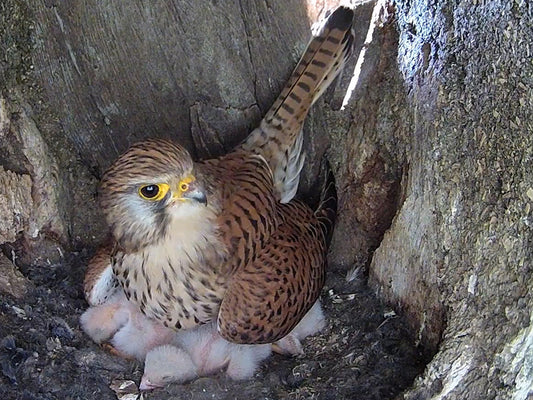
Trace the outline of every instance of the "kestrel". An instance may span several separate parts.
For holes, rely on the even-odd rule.
[[[235,380],[247,379],[253,375],[263,360],[269,357],[272,351],[289,355],[303,355],[301,340],[320,331],[326,325],[319,299],[290,333],[272,345],[266,344],[245,345],[232,343],[223,339],[217,331],[215,321],[189,329],[176,331],[166,327],[142,314],[136,305],[127,299],[122,288],[107,284],[112,267],[108,255],[109,249],[101,248],[89,263],[84,285],[85,295],[91,305],[80,317],[81,328],[95,341],[107,347],[114,353],[126,358],[135,358],[145,364],[143,377],[139,386],[140,390],[151,390],[173,382],[182,383],[200,376],[205,376],[224,370],[227,376]]]
[[[146,316],[176,330],[187,329],[216,320],[219,334],[230,342],[245,344],[273,343],[287,335],[314,304],[324,283],[327,250],[336,214],[336,195],[333,176],[329,171],[319,205],[315,210],[294,198],[304,157],[302,151],[302,126],[309,109],[341,69],[352,48],[353,38],[352,30],[353,10],[340,6],[327,19],[312,39],[284,89],[259,125],[235,151],[216,159],[195,162],[182,146],[165,140],[151,139],[134,145],[116,160],[103,176],[99,192],[100,204],[112,234],[111,271],[102,285],[101,295],[117,281],[130,301],[136,304]]]

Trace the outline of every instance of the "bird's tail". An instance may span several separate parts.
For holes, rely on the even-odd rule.
[[[312,39],[284,88],[257,128],[247,138],[239,147],[258,153],[266,159],[272,169],[277,193],[281,202],[289,202],[296,193],[304,158],[302,151],[303,138],[301,133],[304,120],[312,104],[316,101],[338,74],[351,52],[353,41],[352,23],[354,13],[349,7],[339,7],[327,18]]]
[[[335,184],[335,179],[333,173],[329,164],[326,159],[325,164],[325,178],[318,207],[316,208],[315,215],[318,221],[326,239],[326,246],[329,246],[332,237],[337,211],[337,194]]]

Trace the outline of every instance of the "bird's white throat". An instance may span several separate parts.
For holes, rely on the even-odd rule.
[[[169,225],[167,228],[165,237],[157,244],[165,249],[170,253],[174,253],[182,251],[191,256],[197,251],[201,251],[212,243],[217,241],[216,234],[216,216],[212,208],[208,206],[193,204],[176,204],[178,205],[169,207]]]

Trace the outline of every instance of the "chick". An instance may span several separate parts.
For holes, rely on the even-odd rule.
[[[139,388],[142,391],[151,390],[162,387],[174,382],[183,383],[198,377],[198,369],[187,352],[179,347],[172,345],[161,345],[148,352],[146,356],[144,371]]]
[[[303,346],[300,342],[308,336],[316,334],[326,326],[326,322],[319,299],[317,300],[313,306],[291,332],[287,336],[272,344],[273,351],[282,354],[291,355],[295,356],[304,354]]]
[[[124,294],[115,284],[110,265],[108,249],[102,248],[90,261],[84,284],[84,293],[90,306],[80,318],[82,329],[97,343],[109,342],[115,352],[124,357],[133,357],[146,363],[140,386],[140,390],[148,390],[164,386],[172,382],[186,382],[196,377],[209,375],[225,369],[226,375],[235,380],[242,380],[252,377],[262,361],[269,357],[273,350],[283,354],[299,355],[304,353],[301,342],[304,338],[321,330],[325,325],[325,318],[318,300],[295,328],[285,337],[273,344],[257,345],[243,345],[231,343],[223,339],[217,331],[215,322],[190,329],[176,332],[145,316]]]
[[[106,302],[100,305],[90,307],[80,316],[80,324],[84,332],[93,339],[96,343],[100,344],[107,341],[113,337],[113,335],[127,323],[130,317],[130,313],[123,300],[121,295],[118,291],[108,298]]]
[[[147,352],[157,346],[168,343],[172,340],[174,333],[171,329],[165,327],[158,322],[150,319],[141,313],[134,304],[127,300],[122,290],[116,290],[103,304],[89,307],[80,318],[80,324],[85,333],[97,343],[109,342],[113,352],[126,358],[135,358],[143,362]]]
[[[188,330],[176,332],[171,345],[164,345],[155,348],[148,353],[145,360],[144,374],[139,387],[142,391],[164,386],[169,383],[174,382],[182,383],[196,377],[211,375],[225,368],[226,375],[235,380],[243,380],[251,377],[257,369],[261,361],[269,357],[272,348],[269,344],[261,345],[243,345],[231,343],[223,339],[218,333],[214,323],[211,323]]]
[[[156,347],[147,353],[145,361],[144,373],[139,388],[143,390],[149,390],[164,386],[173,382],[182,383],[198,377],[213,374],[224,369],[227,376],[235,380],[243,380],[252,377],[262,361],[270,356],[272,349],[283,354],[299,355],[303,353],[301,342],[305,337],[316,333],[325,327],[325,318],[318,300],[291,333],[273,345],[242,345],[231,343],[223,339],[218,333],[214,323],[201,326],[188,330],[176,332],[171,344]]]

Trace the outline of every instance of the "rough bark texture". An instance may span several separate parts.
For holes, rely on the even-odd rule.
[[[327,332],[328,340],[314,345],[332,376],[321,375],[310,357],[290,377],[262,373],[263,382],[246,392],[248,397],[327,397],[392,398],[419,372],[418,365],[407,366],[414,353],[400,323],[382,333],[391,323],[375,303],[342,294],[365,292],[350,280],[364,268],[373,292],[407,318],[416,343],[431,362],[399,399],[525,399],[533,395],[532,260],[533,146],[533,5],[523,0],[466,3],[452,0],[398,0],[385,6],[348,109],[338,110],[356,61],[314,109],[305,125],[308,160],[301,188],[313,198],[321,156],[326,149],[336,174],[341,208],[331,253],[329,309],[334,322]],[[75,392],[83,398],[86,384],[98,398],[110,398],[109,377],[128,377],[125,361],[112,366],[113,358],[97,354],[74,326],[83,303],[79,288],[86,252],[62,254],[93,247],[107,234],[95,201],[96,184],[103,170],[132,143],[146,137],[170,137],[182,143],[200,158],[224,153],[245,136],[270,106],[307,43],[309,25],[332,1],[177,1],[154,2],[7,0],[0,5],[0,161],[0,242],[7,257],[0,259],[0,295],[5,297],[0,315],[2,378],[6,384],[40,380],[39,391],[20,393],[31,398],[65,398],[68,388],[45,391],[45,382],[57,384],[57,372],[81,367],[83,379],[76,383]],[[220,391],[222,397],[244,392],[245,384],[228,393],[226,384],[211,380],[190,385],[191,393]],[[373,5],[357,8],[357,41],[360,47],[364,41]],[[377,381],[394,376],[394,364],[400,381],[382,388]],[[28,318],[48,330],[27,333]]]
[[[367,217],[377,210],[377,221],[386,221],[396,192],[397,210],[369,264],[369,282],[381,297],[398,306],[408,316],[417,339],[429,354],[436,353],[423,374],[403,397],[407,399],[493,399],[525,399],[533,396],[533,338],[531,325],[532,249],[531,211],[533,175],[531,171],[532,154],[533,96],[531,50],[533,43],[533,12],[531,3],[496,1],[485,4],[469,4],[451,1],[396,1],[395,6],[395,28],[399,35],[384,28],[373,45],[379,49],[377,59],[370,58],[365,69],[375,74],[362,81],[356,96],[355,117],[349,136],[340,136],[338,147],[349,151],[347,155],[338,154],[340,183],[347,185],[343,193],[341,220],[345,230],[337,245],[342,249],[355,226],[368,241],[373,219]],[[354,247],[362,241],[352,235]],[[401,184],[397,192],[394,182]]]
[[[533,40],[533,9],[530,1],[493,1],[488,4],[469,4],[451,1],[421,2],[398,3],[397,15],[400,32],[398,64],[408,91],[412,120],[408,158],[408,177],[405,181],[405,199],[372,262],[371,271],[373,284],[388,298],[402,304],[417,319],[419,336],[434,342],[434,331],[443,324],[441,312],[445,311],[446,325],[438,352],[414,387],[405,397],[409,399],[430,398],[462,399],[471,398],[525,399],[533,395],[532,274],[532,237],[531,212],[533,177],[531,166],[533,151],[533,65],[531,55]]]

